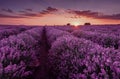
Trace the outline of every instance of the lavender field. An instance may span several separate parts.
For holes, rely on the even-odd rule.
[[[35,26],[18,26],[0,25],[0,79],[120,79],[120,25],[90,25],[74,27],[75,26],[39,26],[41,27]]]

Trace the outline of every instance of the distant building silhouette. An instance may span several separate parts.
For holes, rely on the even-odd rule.
[[[86,23],[83,25],[91,25],[91,23]]]

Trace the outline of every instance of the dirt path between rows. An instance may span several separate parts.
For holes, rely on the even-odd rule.
[[[48,58],[48,51],[49,49],[47,41],[46,32],[45,28],[44,28],[42,36],[42,44],[40,54],[38,59],[39,59],[40,64],[39,68],[38,66],[34,74],[34,79],[49,79],[49,70],[47,66]]]

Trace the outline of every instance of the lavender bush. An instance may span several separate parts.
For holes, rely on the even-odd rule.
[[[1,59],[0,57],[1,68],[0,69],[1,69],[0,74],[0,79],[12,79],[10,78],[14,79],[18,78],[16,79],[22,79],[22,78],[32,74],[32,72],[28,70],[25,69],[29,66],[30,62],[31,60],[32,62],[32,57],[36,56],[32,54],[34,54],[34,53],[29,51],[25,51],[23,52],[19,51],[14,48],[11,48],[7,46],[8,47],[4,47],[0,48],[0,55]],[[27,73],[29,74],[26,74]]]
[[[77,29],[72,26],[54,26],[55,29],[63,30],[64,31],[71,32],[75,30],[75,29]]]
[[[70,35],[70,33],[65,31],[59,30],[52,27],[46,27],[46,34],[48,41],[49,45],[50,44],[55,41],[58,37],[65,35]]]
[[[4,38],[6,38],[10,36],[11,35],[15,35],[21,32],[27,30],[23,28],[13,28],[9,29],[6,29],[2,30],[4,29],[0,30],[0,40]]]
[[[117,49],[120,47],[119,44],[119,42],[120,38],[114,35],[103,34],[95,32],[87,31],[83,31],[77,30],[73,32],[72,33],[72,34],[80,38],[84,38],[90,40],[103,46],[104,47],[109,47]]]
[[[51,72],[54,74],[55,78],[56,79],[111,79],[109,78],[119,79],[120,77],[120,69],[119,65],[120,65],[119,59],[120,61],[119,55],[120,57],[120,52],[116,51],[112,49],[106,49],[90,41],[83,39],[79,39],[75,37],[68,35],[67,36],[59,37],[52,45],[51,50],[50,48],[49,59],[49,66],[52,70]]]
[[[39,28],[34,28],[21,33],[20,34],[11,36],[0,41],[0,79],[23,79],[28,77],[32,74],[33,68],[38,66],[39,64],[36,54],[37,56],[37,53],[40,53],[40,49],[39,47],[41,46],[39,42],[41,42],[42,39],[41,39],[43,28],[41,27]],[[27,68],[32,68],[32,70],[31,70]]]

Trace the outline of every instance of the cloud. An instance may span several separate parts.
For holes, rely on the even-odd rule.
[[[23,18],[36,17],[44,17],[45,15],[53,13],[58,11],[58,9],[51,7],[47,7],[46,9],[41,11],[42,12],[35,12],[31,9],[24,9],[23,11],[19,11],[17,14],[13,13],[14,12],[10,9],[2,9],[2,11],[12,13],[12,15],[11,15],[0,13],[0,18]]]
[[[69,10],[71,9],[67,10],[68,13],[74,14],[78,16],[81,16],[92,17],[100,15],[98,12],[91,12],[90,10],[82,11]]]
[[[13,10],[12,10],[8,8],[9,9],[1,9],[2,11],[10,13],[13,13]]]
[[[104,15],[97,18],[101,19],[111,19],[120,20],[120,14],[114,14],[112,15]]]
[[[56,14],[54,13],[59,12],[62,10],[52,7],[47,7],[47,8],[39,12],[32,11],[34,10],[29,8],[27,9],[25,9],[21,11],[14,13],[13,10],[9,9],[0,9],[5,12],[12,13],[12,15],[10,15],[6,13],[2,14],[4,13],[0,13],[0,17],[3,18],[24,18],[39,17],[43,17],[49,14]],[[120,20],[120,14],[114,14],[108,15],[98,12],[94,12],[90,10],[81,11],[77,10],[73,10],[69,9],[67,10],[63,9],[65,13],[73,14],[75,16],[71,16],[71,18],[78,19],[82,17],[92,18],[97,19],[109,19],[116,20]]]
[[[25,9],[21,11],[18,12],[22,13],[26,13],[31,12],[34,10],[27,8],[29,9]]]
[[[49,8],[48,6],[47,11],[53,12],[58,11],[58,9],[50,7]]]
[[[21,16],[25,16],[26,18],[31,17],[41,17],[43,16],[39,13],[32,13],[29,12],[20,14]]]
[[[89,10],[83,11],[71,10],[69,9],[65,11],[68,13],[76,15],[74,16],[78,18],[79,17],[83,17],[81,16],[85,17],[99,19],[107,19],[120,20],[120,14],[118,14],[106,15],[102,13],[98,12],[93,12]]]
[[[28,11],[32,11],[32,9],[28,9],[30,8],[24,10]]]
[[[20,16],[16,16],[3,14],[0,14],[0,18],[25,18],[27,17]]]
[[[21,16],[22,15],[22,16],[27,16],[27,17],[42,17],[48,14],[51,14],[51,13],[57,12],[59,10],[55,8],[52,7],[47,7],[45,10],[42,10],[41,12],[32,12],[32,9],[31,10],[29,10],[29,12],[28,12],[28,8],[27,11],[19,11]],[[31,12],[30,12],[31,11]]]
[[[54,12],[57,12],[59,10],[57,8],[49,7],[47,7],[46,10],[41,10],[43,11],[39,13],[45,15],[46,14],[50,14]]]
[[[27,11],[18,11],[21,13],[27,13]]]

